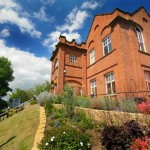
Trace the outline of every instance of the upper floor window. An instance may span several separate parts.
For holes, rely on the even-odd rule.
[[[103,43],[103,47],[104,55],[106,55],[112,51],[111,40],[110,35],[109,35],[101,42]]]
[[[145,74],[145,78],[147,89],[149,92],[150,94],[150,72],[149,71],[145,71],[144,74]]]
[[[96,96],[97,94],[96,83],[96,79],[92,80],[90,82],[91,95],[92,96]]]
[[[95,61],[95,50],[92,50],[90,53],[90,65],[94,63]]]
[[[57,68],[58,66],[58,59],[56,59],[54,64],[54,68]]]
[[[112,94],[116,93],[115,85],[114,74],[112,71],[111,73],[109,73],[105,75],[106,89],[106,93],[108,94]]]
[[[144,42],[141,30],[137,27],[136,28],[136,32],[139,46],[139,50],[141,51],[145,51]]]
[[[77,63],[77,56],[73,55],[70,55],[70,58],[69,58],[71,62],[75,63],[76,61]]]

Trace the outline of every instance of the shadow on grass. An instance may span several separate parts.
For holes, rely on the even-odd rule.
[[[0,145],[0,149],[2,147],[8,143],[15,138],[17,137],[15,136],[14,136],[10,138],[5,142]]]

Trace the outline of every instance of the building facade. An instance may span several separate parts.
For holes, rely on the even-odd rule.
[[[149,95],[150,87],[150,21],[150,17],[146,10],[142,7],[137,10],[131,14],[118,9],[111,13],[107,14],[101,14],[95,16],[87,38],[86,43],[77,44],[74,39],[72,42],[68,42],[65,37],[61,36],[54,52],[51,58],[52,64],[52,72],[51,76],[52,84],[52,91],[56,94],[60,94],[65,84],[65,83],[69,83],[74,89],[74,93],[80,95],[113,95],[121,93],[136,92],[142,92]]]

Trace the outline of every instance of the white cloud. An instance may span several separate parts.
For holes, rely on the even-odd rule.
[[[13,0],[4,0],[0,1],[0,8],[4,8],[5,7],[7,9],[19,9],[20,8],[19,4],[15,3],[15,1]]]
[[[39,11],[40,12],[34,12],[34,14],[35,18],[36,18],[42,21],[51,23],[55,21],[55,20],[54,16],[51,17],[47,16],[46,12],[46,8],[43,6],[42,6]]]
[[[45,5],[53,5],[56,1],[57,0],[39,0]]]
[[[24,89],[28,89],[32,87],[36,84],[42,83],[46,81],[44,80],[50,80],[50,75],[51,65],[50,61],[43,57],[40,58],[35,56],[35,55],[28,52],[22,51],[21,50],[14,47],[10,47],[6,46],[5,41],[0,39],[0,57],[3,56],[8,58],[11,62],[13,67],[14,73],[14,77],[15,77],[14,81],[10,83],[10,87],[13,89],[18,88]]]
[[[26,13],[23,14],[22,11],[23,13],[21,6],[18,4],[14,2],[16,1],[10,0],[6,1],[0,1],[0,24],[9,23],[17,25],[20,29],[21,32],[23,33],[27,33],[31,35],[33,37],[37,37],[38,39],[41,35],[41,32],[37,31],[34,26],[32,22],[26,17]]]
[[[90,15],[89,9],[93,10],[97,8],[98,6],[102,6],[103,5],[100,1],[99,3],[96,1],[92,0],[90,1],[89,1],[82,3],[80,8],[76,7],[72,9],[72,10],[66,17],[63,24],[61,25],[56,26],[56,30],[48,34],[47,38],[44,40],[42,44],[47,47],[48,47],[50,51],[53,51],[55,49],[55,45],[56,45],[59,39],[59,36],[62,35],[66,36],[66,39],[70,41],[73,39],[75,39],[78,43],[81,42],[81,36],[78,31],[78,30],[82,29],[85,23],[85,22]]]
[[[81,8],[84,9],[90,9],[94,10],[95,9],[99,6],[102,6],[102,3],[101,2],[93,1],[87,1],[83,3],[82,2]]]
[[[82,28],[85,21],[89,15],[88,14],[86,11],[83,11],[76,8],[74,8],[68,15],[65,21],[65,24],[62,25],[57,27],[57,30],[61,31],[65,31],[72,32],[74,31]]]
[[[5,28],[0,32],[2,33],[0,33],[2,37],[6,37],[10,36],[10,33],[8,29],[6,28]]]
[[[48,36],[48,38],[44,40],[42,44],[43,44],[43,45],[48,47],[51,53],[53,51],[55,47],[58,42],[60,35],[61,35],[65,36],[68,41],[72,41],[72,39],[74,39],[78,42],[82,41],[81,40],[80,34],[77,32],[65,33],[67,32],[53,31],[55,32],[51,32]]]

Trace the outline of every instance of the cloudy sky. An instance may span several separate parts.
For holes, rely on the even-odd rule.
[[[51,64],[49,60],[57,42],[60,34],[66,36],[69,41],[75,38],[78,43],[82,41],[85,42],[93,19],[94,15],[104,13],[112,12],[116,7],[128,12],[132,12],[143,5],[150,14],[150,0],[0,0],[0,56],[4,56],[8,58],[12,63],[14,71],[14,75],[15,79],[10,85],[13,89],[17,88],[26,89],[33,87],[35,84],[42,83],[46,80],[50,81]]]

